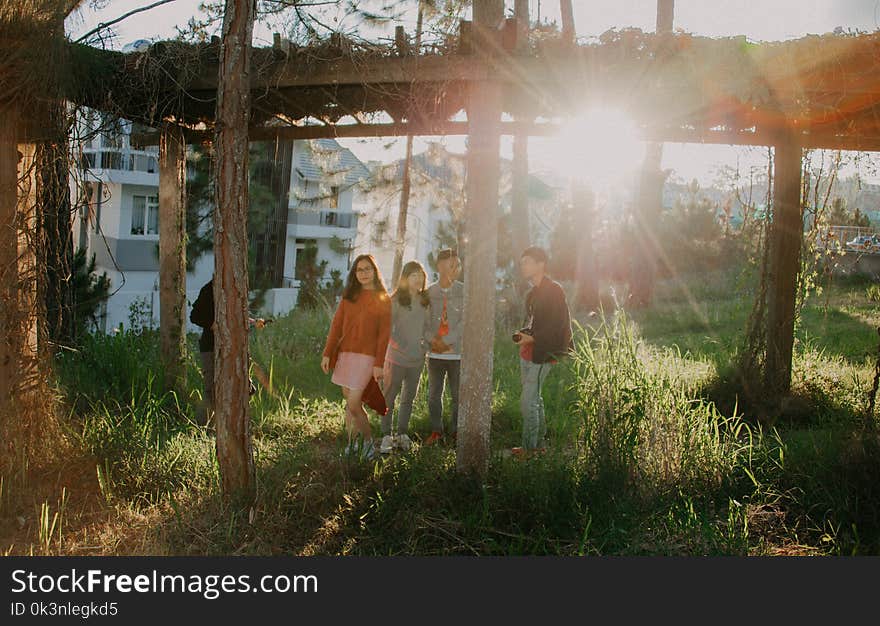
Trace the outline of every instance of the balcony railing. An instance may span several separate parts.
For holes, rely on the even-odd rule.
[[[304,211],[290,210],[288,213],[288,223],[306,226],[323,226],[341,228],[352,228],[356,226],[356,216],[353,212],[321,211]]]
[[[151,173],[158,173],[158,165],[157,156],[154,152],[111,149],[84,150],[81,165],[82,169],[107,169],[123,171],[133,171]]]

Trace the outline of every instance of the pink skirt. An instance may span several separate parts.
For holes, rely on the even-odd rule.
[[[366,388],[369,381],[373,374],[373,370],[375,359],[373,356],[356,353],[346,352],[341,352],[338,356],[337,362],[330,381],[340,386],[356,390],[362,390]]]

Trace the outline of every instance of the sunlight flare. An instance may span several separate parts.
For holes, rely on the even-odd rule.
[[[594,108],[585,111],[575,117],[569,119],[555,139],[560,173],[575,183],[584,183],[598,191],[628,181],[634,174],[644,158],[644,143],[639,140],[635,123],[618,109]]]

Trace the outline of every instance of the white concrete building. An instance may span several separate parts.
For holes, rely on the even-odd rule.
[[[333,139],[294,141],[290,179],[282,285],[267,296],[266,308],[276,314],[294,307],[303,284],[304,272],[316,263],[327,262],[320,283],[330,282],[336,271],[344,282],[351,260],[355,237],[358,231],[359,216],[354,209],[354,197],[370,177],[369,169],[348,149],[342,147]]]
[[[103,306],[99,330],[107,331],[120,327],[157,325],[159,317],[158,252],[158,147],[134,150],[129,141],[131,123],[124,121],[101,124],[98,114],[88,113],[82,123],[81,136],[88,137],[81,145],[82,180],[88,199],[75,214],[73,228],[74,244],[95,255],[97,273],[106,272],[111,282],[110,296]],[[201,286],[210,279],[213,268],[213,259],[203,258],[196,263],[193,271],[187,275],[187,297],[190,302],[195,299]]]
[[[159,325],[159,260],[158,147],[135,151],[130,144],[131,123],[122,121],[102,125],[99,115],[88,112],[82,121],[80,136],[88,138],[81,143],[82,182],[88,198],[76,213],[73,226],[74,244],[95,255],[97,273],[106,272],[111,282],[111,294],[103,308],[99,330],[106,332],[119,327]],[[352,209],[353,189],[370,175],[367,169],[351,152],[330,139],[280,143],[266,182],[276,198],[264,232],[251,233],[252,244],[257,248],[257,274],[268,288],[264,294],[262,314],[283,315],[296,305],[301,275],[309,263],[327,261],[324,281],[330,280],[332,271],[337,270],[344,276],[349,264],[349,254],[357,229],[357,216]],[[214,264],[213,253],[201,256],[187,275],[187,304],[191,306],[202,286],[212,278]],[[309,258],[309,250],[317,251],[316,257]]]

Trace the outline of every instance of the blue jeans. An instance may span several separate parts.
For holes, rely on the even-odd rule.
[[[405,367],[391,363],[386,363],[386,376],[384,393],[388,411],[382,418],[381,423],[382,435],[391,435],[391,425],[395,402],[402,390],[395,434],[406,434],[412,411],[413,403],[418,390],[423,364],[413,367]]]
[[[546,432],[546,425],[543,399],[541,395],[541,388],[553,364],[547,363],[534,363],[520,358],[522,391],[521,396],[521,410],[523,422],[522,429],[522,448],[527,449],[534,449],[544,447],[544,439]]]
[[[432,431],[443,433],[442,405],[444,382],[448,383],[451,399],[451,421],[452,425],[451,432],[456,433],[457,429],[459,396],[460,360],[451,360],[428,358],[428,406]]]

